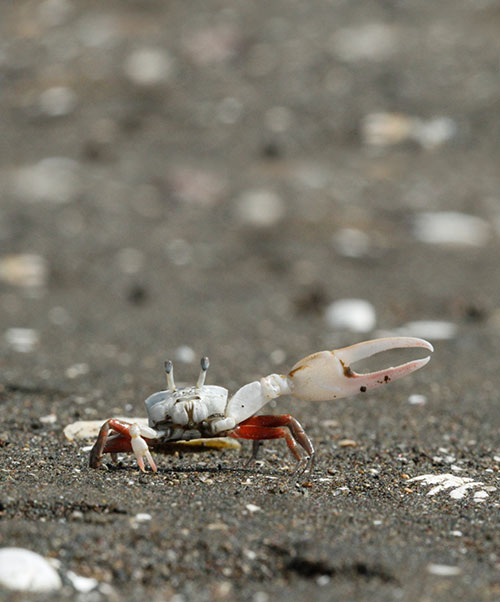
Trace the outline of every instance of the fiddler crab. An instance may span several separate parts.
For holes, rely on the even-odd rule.
[[[115,460],[118,452],[133,452],[141,471],[145,471],[144,458],[155,473],[157,468],[150,450],[163,451],[168,443],[218,437],[253,440],[252,458],[256,457],[259,444],[261,440],[284,439],[290,451],[298,462],[296,472],[311,472],[316,452],[311,441],[298,421],[290,415],[255,415],[270,401],[282,395],[289,395],[305,401],[324,401],[343,398],[372,389],[407,375],[425,366],[430,356],[393,367],[369,373],[356,373],[350,365],[378,353],[398,348],[423,348],[432,352],[433,346],[425,340],[409,337],[387,337],[363,342],[337,350],[317,352],[302,359],[285,375],[271,374],[241,387],[231,398],[224,387],[204,384],[210,360],[202,357],[200,374],[195,385],[178,388],[174,381],[172,361],[165,362],[167,389],[153,394],[145,400],[149,426],[112,418],[103,424],[90,454],[89,467],[98,468],[104,453],[110,453]]]

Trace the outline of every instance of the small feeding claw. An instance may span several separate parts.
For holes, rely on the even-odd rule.
[[[295,397],[311,401],[323,401],[351,396],[377,387],[407,375],[423,367],[430,360],[429,356],[422,359],[410,361],[401,365],[369,373],[357,373],[351,368],[351,364],[379,353],[393,349],[419,347],[424,348],[432,352],[433,348],[431,344],[422,339],[410,337],[388,337],[359,343],[345,348],[331,351],[322,351],[311,355],[299,361],[286,376],[292,393]]]
[[[129,432],[131,439],[131,445],[139,466],[142,472],[145,472],[144,460],[142,459],[145,457],[153,471],[157,473],[157,468],[149,449],[148,445],[141,435],[150,436],[155,436],[156,434],[154,430],[148,427],[140,426],[137,424],[132,424],[129,428]],[[147,433],[151,430],[151,434]]]

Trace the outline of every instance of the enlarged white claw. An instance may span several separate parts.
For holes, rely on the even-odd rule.
[[[133,423],[129,428],[129,433],[131,437],[131,445],[138,464],[142,472],[145,472],[144,458],[146,458],[150,466],[154,472],[157,472],[157,468],[155,463],[149,450],[149,448],[146,442],[141,435],[148,437],[152,437],[156,436],[156,431],[155,431],[149,427]]]
[[[323,401],[351,396],[377,387],[407,375],[423,367],[429,361],[430,357],[408,362],[399,366],[389,368],[370,373],[360,374],[351,369],[350,364],[390,349],[420,347],[433,352],[433,345],[422,339],[407,337],[389,337],[364,342],[334,351],[324,351],[313,354],[299,361],[288,374],[288,380],[292,394],[298,398],[310,401]]]

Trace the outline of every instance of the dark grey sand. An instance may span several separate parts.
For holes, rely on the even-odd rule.
[[[27,286],[24,270],[12,265],[0,280],[0,546],[20,546],[59,560],[62,571],[95,578],[100,588],[78,600],[146,600],[326,600],[415,601],[496,600],[500,599],[499,498],[498,472],[500,462],[498,393],[500,168],[499,125],[499,11],[494,2],[209,2],[16,0],[0,7],[0,261],[10,254],[36,254],[47,262],[38,287]],[[294,463],[283,442],[266,442],[257,465],[244,466],[251,449],[157,458],[159,473],[141,475],[130,455],[98,471],[87,468],[88,452],[65,440],[61,429],[76,420],[143,414],[143,398],[163,386],[162,361],[174,358],[177,380],[195,380],[200,355],[210,355],[208,382],[234,389],[260,376],[291,367],[296,360],[316,350],[341,347],[403,326],[412,320],[445,320],[457,328],[448,340],[436,340],[432,363],[414,376],[356,398],[318,405],[282,398],[270,412],[290,412],[301,421],[318,449],[314,474],[296,481],[289,477]],[[380,111],[428,119],[447,118],[448,133],[433,146],[415,139],[373,148],[362,134],[363,117]],[[428,245],[413,234],[416,214],[450,210],[483,218],[474,245]],[[335,300],[354,297],[368,300],[376,309],[377,327],[361,334],[333,328],[325,311]],[[409,478],[447,473],[483,482],[455,500],[448,489],[429,497],[430,486]],[[74,590],[67,584],[49,599],[74,599]],[[31,329],[24,350],[13,327]],[[28,595],[0,590],[2,600],[26,600]],[[350,247],[340,244],[346,228],[356,230]],[[414,394],[426,396],[424,405],[408,403]],[[405,353],[378,361],[399,363]]]

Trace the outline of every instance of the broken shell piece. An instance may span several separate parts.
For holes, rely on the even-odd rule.
[[[177,451],[208,451],[211,449],[218,449],[241,450],[241,445],[237,440],[227,437],[215,437],[200,439],[182,440],[166,442],[162,447],[162,452],[167,453],[174,453]],[[96,438],[104,421],[102,420],[94,420],[92,421],[78,421],[66,426],[63,431],[66,438],[72,442]],[[117,419],[121,421],[147,426],[149,419],[141,417],[118,417]]]
[[[11,254],[0,258],[0,280],[10,285],[30,288],[41,287],[47,283],[48,273],[47,261],[41,255],[25,253],[27,254]]]

